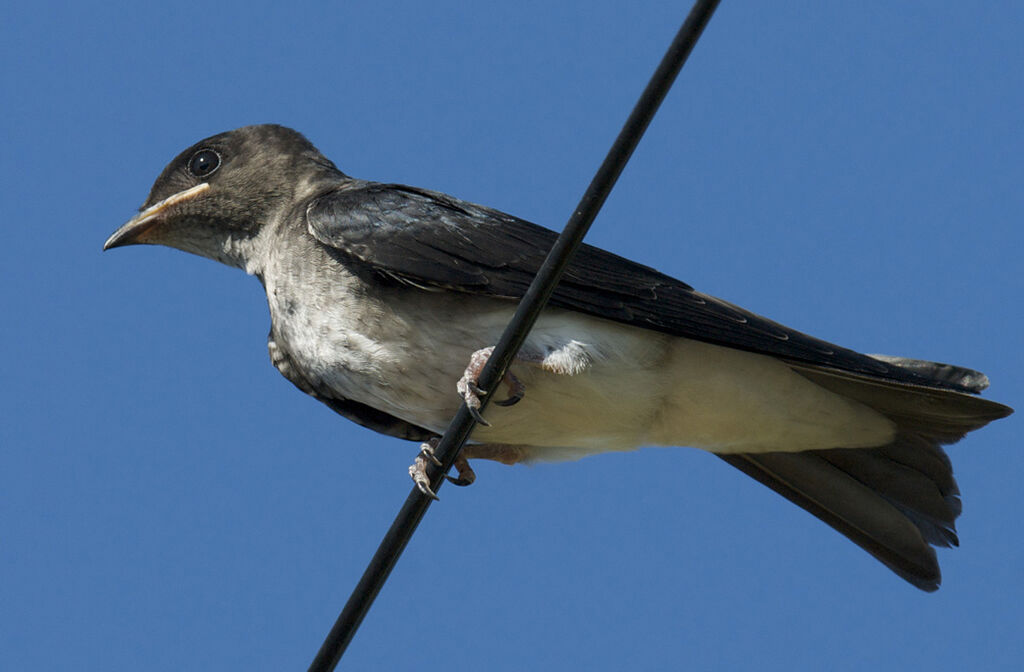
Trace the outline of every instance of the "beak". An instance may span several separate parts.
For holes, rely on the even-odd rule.
[[[202,183],[175,194],[142,211],[122,226],[110,236],[104,244],[103,251],[117,247],[146,242],[145,235],[160,220],[160,214],[170,207],[193,198],[209,189],[209,183]]]

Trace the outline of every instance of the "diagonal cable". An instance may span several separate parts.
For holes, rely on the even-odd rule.
[[[697,0],[678,32],[596,174],[524,296],[481,373],[478,382],[483,410],[549,298],[571,259],[708,22],[720,0]],[[432,501],[414,486],[309,668],[310,672],[328,672],[334,669]],[[428,463],[427,474],[435,491],[444,483],[443,475],[448,472],[476,424],[464,402],[456,414],[435,450],[435,454],[443,466],[437,467]]]

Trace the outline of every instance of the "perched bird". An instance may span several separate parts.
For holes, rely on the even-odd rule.
[[[1013,410],[975,395],[989,384],[984,374],[955,366],[901,358],[864,355],[811,337],[698,291],[653,269],[583,244],[512,366],[508,406],[489,406],[463,456],[509,463],[565,459],[650,445],[684,445],[708,450],[827,522],[919,589],[936,590],[941,577],[933,546],[957,545],[955,522],[961,500],[943,447]],[[277,125],[247,126],[205,139],[178,155],[157,179],[141,211],[107,240],[104,249],[134,244],[163,244],[244,269],[264,284],[270,312],[269,352],[273,364],[296,386],[362,426],[403,439],[427,442],[442,432],[462,401],[454,385],[473,403],[473,379],[557,236],[551,231],[507,214],[430,190],[350,179],[299,133]],[[472,480],[468,465],[461,464],[462,481]]]

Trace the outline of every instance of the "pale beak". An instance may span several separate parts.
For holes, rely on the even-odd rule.
[[[168,208],[177,204],[194,198],[209,189],[209,183],[202,183],[172,195],[142,211],[122,226],[111,235],[104,244],[103,251],[120,246],[146,242],[145,235],[159,220],[159,215]]]

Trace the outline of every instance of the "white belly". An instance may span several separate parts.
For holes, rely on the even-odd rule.
[[[508,408],[490,405],[484,415],[493,425],[475,429],[473,441],[529,446],[528,459],[565,459],[593,453],[632,449],[644,445],[687,445],[718,452],[796,451],[819,448],[880,446],[893,438],[894,424],[872,409],[815,385],[773,358],[671,336],[558,309],[545,311],[523,349],[546,357],[545,362],[581,370],[572,375],[552,373],[534,364],[515,363],[512,371],[527,386],[524,400]],[[439,433],[445,428],[460,403],[454,387],[473,351],[494,344],[512,313],[512,303],[458,294],[397,289],[383,297],[353,297],[350,287],[316,301],[290,301],[288,321],[278,320],[285,307],[268,283],[270,311],[293,360],[308,375],[337,393]]]
[[[481,441],[522,444],[564,449],[550,452],[536,451],[536,459],[558,459],[611,450],[628,450],[644,445],[683,445],[724,453],[804,450],[840,447],[878,446],[893,440],[895,425],[876,411],[813,384],[774,358],[590,319],[585,321],[590,347],[598,354],[588,369],[574,376],[560,376],[525,365],[512,367],[528,389],[525,399],[511,408],[491,406],[485,414],[493,427],[478,429],[473,437]],[[557,319],[540,325],[541,334]],[[578,326],[578,315],[571,320]]]

